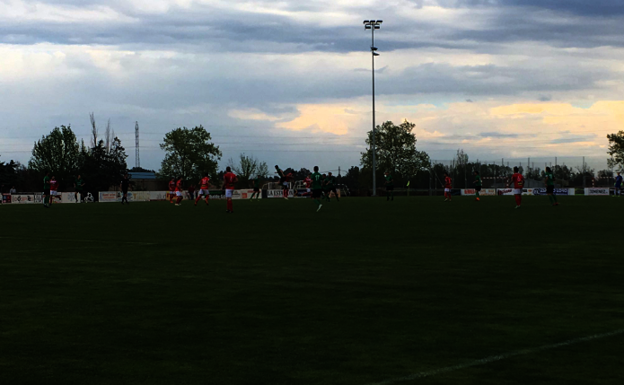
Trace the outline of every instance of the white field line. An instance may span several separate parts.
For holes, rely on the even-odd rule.
[[[595,334],[590,336],[568,340],[563,342],[532,348],[519,350],[491,356],[462,364],[455,365],[418,373],[401,377],[394,378],[371,384],[369,385],[386,385],[429,377],[441,374],[455,371],[475,366],[485,365],[494,362],[499,361],[518,356],[534,354],[545,350],[549,350],[595,340],[614,336],[624,334],[624,329],[601,334]]]
[[[143,242],[133,241],[114,241],[100,240],[78,239],[71,239],[71,242],[94,243],[102,243],[114,245],[119,244],[124,244],[145,245],[156,245],[156,243]],[[19,237],[0,237],[0,239],[19,240],[30,240],[33,238]],[[54,239],[36,238],[39,240],[54,242],[58,242],[60,239]]]

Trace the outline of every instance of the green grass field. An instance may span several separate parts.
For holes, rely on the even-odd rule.
[[[226,215],[224,200],[196,207],[186,200],[181,208],[165,203],[56,205],[50,209],[25,205],[0,205],[2,219],[0,269],[0,384],[358,384],[619,384],[624,383],[624,267],[622,241],[624,199],[593,197],[562,197],[560,207],[550,207],[547,197],[524,197],[523,207],[515,211],[513,197],[485,197],[478,203],[465,196],[446,204],[441,197],[418,197],[387,202],[382,198],[352,198],[326,204],[318,214],[311,200],[234,201],[235,215]],[[474,361],[525,349],[529,350],[491,362]],[[616,334],[583,341],[573,340],[612,332]],[[567,341],[575,343],[538,349]]]

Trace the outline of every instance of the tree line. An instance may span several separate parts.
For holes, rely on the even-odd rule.
[[[70,190],[77,175],[81,174],[86,182],[86,190],[91,192],[104,191],[118,184],[121,177],[128,170],[126,160],[128,156],[120,140],[111,129],[109,120],[103,136],[99,134],[94,115],[90,114],[92,132],[90,145],[86,145],[84,141],[78,141],[70,125],[55,127],[50,133],[34,143],[31,159],[26,166],[12,160],[8,163],[0,162],[0,182],[4,193],[12,186],[19,186],[20,191],[40,191],[42,178],[47,171],[55,175],[64,191]],[[507,178],[512,172],[512,168],[503,164],[484,164],[472,161],[462,149],[458,150],[456,156],[450,164],[433,163],[426,152],[417,150],[417,139],[414,133],[415,124],[405,121],[398,125],[389,120],[375,127],[376,160],[375,175],[378,187],[384,187],[384,172],[392,173],[395,187],[408,186],[419,188],[439,187],[440,176],[447,172],[454,177],[456,189],[471,187],[473,171],[478,170],[483,178]],[[207,173],[213,181],[221,181],[224,172],[218,169],[222,154],[219,146],[212,142],[211,135],[202,125],[191,128],[180,127],[166,133],[160,146],[165,153],[160,169],[156,174],[163,181],[167,181],[172,177],[180,178],[189,183],[196,183]],[[344,175],[340,175],[338,183],[347,185],[351,190],[362,195],[370,193],[373,175],[372,129],[365,139],[368,149],[361,153],[360,165],[349,168]],[[246,186],[252,178],[277,179],[269,170],[268,165],[254,157],[241,154],[237,160],[230,158],[226,163],[238,176],[242,186]],[[565,165],[557,165],[552,168],[556,178],[565,184],[579,186],[586,178],[606,177],[611,171],[605,170],[596,171],[585,166],[574,169]],[[624,166],[624,131],[609,135],[608,161],[611,168],[620,169]],[[541,179],[544,170],[538,168],[525,168],[521,170],[527,179]],[[284,172],[293,174],[295,180],[304,179],[311,172],[305,168],[298,170],[287,168]],[[133,171],[148,171],[141,168]]]

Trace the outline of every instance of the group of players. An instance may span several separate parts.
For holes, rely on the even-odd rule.
[[[336,179],[330,171],[326,174],[320,174],[318,166],[314,166],[314,172],[307,176],[304,181],[307,191],[301,196],[308,196],[314,199],[317,204],[317,212],[322,208],[321,198],[330,201],[332,192],[339,202],[338,193],[336,187]],[[222,188],[225,192],[226,202],[226,213],[233,213],[233,205],[232,198],[235,185],[238,181],[238,177],[233,173],[230,167],[227,167],[223,179]],[[169,201],[176,206],[180,206],[183,199],[184,186],[182,177],[171,178],[168,185],[169,189]],[[206,172],[199,182],[200,187],[194,202],[195,207],[203,199],[206,205],[209,205],[210,195],[209,190],[211,186],[209,175]],[[282,184],[283,198],[287,200],[290,192],[290,184],[293,179],[293,173],[287,174],[276,165],[275,168]],[[252,201],[261,198],[261,180],[258,175],[253,181],[253,192],[250,198]],[[127,190],[122,182],[122,190],[123,194],[122,203],[127,195]]]
[[[53,204],[55,199],[60,200],[62,195],[58,192],[59,184],[54,175],[50,175],[50,172],[47,172],[43,179],[43,204],[45,208],[49,208]],[[75,198],[76,202],[79,202],[79,193],[81,197],[85,184],[85,183],[81,175],[77,175],[77,176],[73,183],[74,189]]]
[[[314,166],[314,172],[307,176],[304,181],[307,191],[302,195],[312,197],[317,204],[317,212],[322,208],[321,198],[330,201],[332,192],[339,202],[339,198],[336,188],[336,179],[331,172],[320,174],[318,166]],[[55,177],[48,172],[43,179],[44,197],[43,201],[44,207],[49,208],[55,199],[61,199],[58,190],[59,184]],[[223,177],[223,188],[225,192],[227,213],[233,213],[232,195],[238,178],[228,166]],[[513,192],[516,203],[516,209],[522,205],[522,193],[525,180],[518,167],[514,167],[514,172],[510,179],[510,184],[513,183]],[[176,198],[175,206],[180,206],[183,198],[183,178],[171,178],[169,185],[169,199],[172,204]],[[546,167],[544,175],[547,196],[554,207],[559,205],[555,192],[555,177],[550,167]],[[209,202],[210,177],[206,173],[199,183],[200,187],[194,203],[196,207],[200,200],[204,199],[207,206]],[[275,168],[283,188],[283,199],[288,199],[291,182],[294,178],[292,173],[285,174],[276,164]],[[387,201],[394,200],[394,182],[392,176],[387,170],[384,174]],[[451,191],[452,187],[452,179],[446,171],[444,177],[444,197],[446,202],[452,201]],[[127,172],[122,179],[120,185],[122,193],[122,204],[129,204],[127,197],[130,181]],[[75,198],[77,202],[84,189],[85,182],[79,174],[74,181]],[[261,177],[256,177],[253,181],[253,193],[250,200],[261,198]],[[482,186],[481,176],[478,171],[474,171],[474,183],[476,194],[476,201],[480,201],[480,193]],[[621,197],[623,179],[619,171],[615,180],[615,192],[614,197]]]
[[[525,180],[518,167],[514,167],[514,172],[510,179],[510,184],[513,183],[513,193],[516,203],[516,209],[521,207],[522,200],[522,196]],[[544,183],[546,187],[546,194],[549,198],[550,202],[553,206],[559,206],[555,192],[555,178],[551,168],[546,166],[544,176]],[[444,193],[445,201],[451,201],[452,199],[451,194],[452,180],[448,173],[445,172],[444,185]],[[480,193],[482,186],[482,182],[481,177],[478,171],[474,171],[474,183],[476,194],[476,201],[480,201]],[[621,197],[623,178],[618,171],[614,183],[615,191],[613,197]]]

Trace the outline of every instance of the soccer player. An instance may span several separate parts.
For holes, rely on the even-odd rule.
[[[176,182],[175,177],[172,177],[168,184],[169,190],[170,203],[174,204],[173,203],[173,198],[175,195]]]
[[[513,194],[514,194],[516,205],[515,209],[520,208],[522,199],[522,193],[524,182],[524,178],[519,172],[519,168],[514,166],[513,173],[511,180],[514,184]]]
[[[305,195],[311,197],[311,186],[312,182],[311,175],[309,175],[304,179],[304,183],[306,187],[306,191]]]
[[[280,178],[280,182],[282,183],[283,189],[283,195],[284,199],[288,200],[288,183],[286,179],[286,175],[284,173],[279,167],[278,165],[275,165],[276,172]]]
[[[293,178],[293,174],[291,173],[287,173],[289,174],[284,175],[283,189],[284,198],[288,200],[290,183]]]
[[[56,180],[54,174],[49,181],[50,189],[50,195],[49,204],[51,205],[56,197],[57,197],[58,191],[58,183]]]
[[[476,201],[480,201],[480,193],[482,186],[482,182],[481,177],[478,171],[475,170],[473,173],[475,178],[474,182],[476,194]]]
[[[546,167],[544,177],[545,177],[544,182],[546,186],[546,192],[552,205],[554,206],[558,206],[559,204],[556,197],[554,190],[554,185],[555,179],[550,167]]]
[[[444,191],[445,201],[452,201],[451,194],[452,183],[452,179],[451,178],[447,172],[445,172],[444,175],[445,176],[444,183]]]
[[[318,171],[319,170],[318,166],[314,166],[314,172],[311,176],[312,182],[312,197],[318,205],[317,212],[321,209],[322,205],[320,200],[323,187],[323,183],[322,176]]]
[[[74,183],[75,195],[75,199],[77,203],[80,203],[80,199],[78,197],[79,193],[82,199],[83,196],[83,188],[85,184],[83,178],[82,180],[81,175],[78,175]]]
[[[232,172],[230,167],[226,167],[226,172],[223,177],[225,193],[226,197],[226,213],[233,213],[233,208],[232,197],[235,184],[238,180],[237,176]]]
[[[181,202],[183,198],[183,185],[182,176],[180,176],[177,181],[175,186],[176,202],[175,206],[181,206]]]
[[[197,204],[202,197],[203,196],[205,197],[205,201],[206,205],[209,205],[209,199],[210,195],[209,192],[210,182],[209,184],[210,179],[207,172],[204,176],[200,181],[199,184],[200,184],[200,188],[196,199],[195,200],[195,206],[197,206]]]
[[[122,198],[121,203],[124,204],[124,200],[126,204],[129,204],[127,197],[129,185],[129,178],[130,180],[128,173],[125,173],[120,183],[120,188],[122,192]]]
[[[50,174],[51,173],[47,172],[44,177],[43,180],[43,187],[44,203],[44,207],[49,208],[50,202]]]
[[[389,171],[386,171],[384,174],[386,191],[387,199],[387,201],[394,200],[394,191],[393,178]]]
[[[614,197],[621,197],[622,186],[623,178],[620,174],[620,172],[617,172],[617,177],[615,178],[614,191]]]
[[[338,193],[337,192],[335,185],[336,178],[332,175],[332,172],[328,172],[328,174],[325,180],[326,186],[327,196],[327,200],[330,201],[330,197],[332,192],[333,192],[335,196],[337,201],[339,201]]]
[[[250,199],[253,200],[255,195],[257,201],[261,197],[260,190],[261,184],[261,180],[260,176],[256,176],[253,180],[253,191],[252,195]]]

